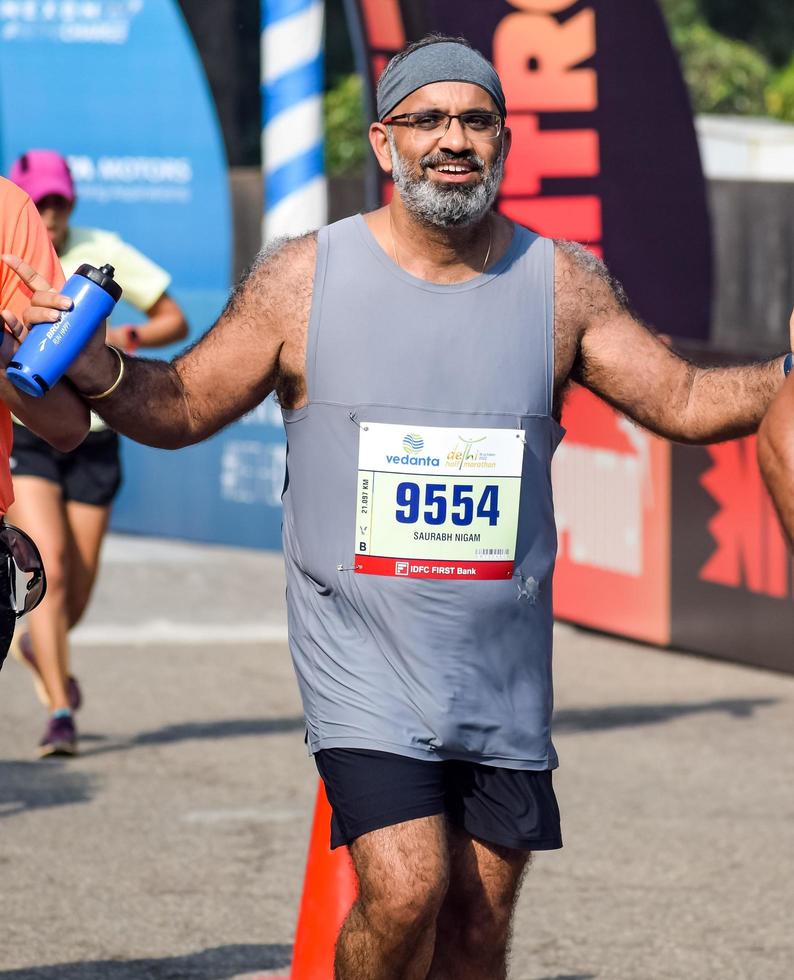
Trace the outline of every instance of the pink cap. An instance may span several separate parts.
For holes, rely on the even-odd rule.
[[[51,150],[30,150],[15,161],[10,172],[10,179],[27,193],[35,204],[48,195],[58,195],[73,203],[75,199],[75,188],[67,162],[64,157]]]

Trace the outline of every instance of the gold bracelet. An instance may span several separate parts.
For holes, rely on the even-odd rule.
[[[115,347],[109,347],[118,357],[120,368],[118,376],[114,383],[105,391],[99,394],[92,395],[84,393],[84,397],[93,401],[104,399],[114,393],[120,384],[124,376],[125,370],[125,364],[121,352]]]

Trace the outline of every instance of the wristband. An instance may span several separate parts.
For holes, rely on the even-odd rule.
[[[118,376],[113,384],[105,391],[99,394],[92,395],[88,394],[83,394],[84,398],[94,401],[103,399],[111,395],[119,386],[123,378],[125,371],[125,365],[123,357],[120,351],[116,348],[111,346],[109,349],[113,351],[118,358],[120,367]]]
[[[790,351],[785,357],[783,363],[783,368],[784,376],[788,377],[789,373],[791,372],[794,361],[794,356]]]

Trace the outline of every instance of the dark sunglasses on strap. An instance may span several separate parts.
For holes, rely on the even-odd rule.
[[[14,612],[18,618],[34,609],[42,600],[46,591],[46,578],[40,553],[36,545],[28,535],[17,527],[2,522],[0,526],[0,550],[13,560],[17,570],[24,575],[30,576],[25,583],[24,601],[20,604],[16,596],[16,587],[13,591]],[[16,575],[10,578],[15,585]]]

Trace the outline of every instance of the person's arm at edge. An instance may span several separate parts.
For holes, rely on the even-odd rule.
[[[784,381],[782,356],[765,362],[740,366],[700,368],[684,359],[665,344],[633,315],[621,287],[610,275],[603,263],[582,247],[566,242],[555,242],[555,322],[578,332],[580,347],[570,376],[620,411],[653,433],[678,442],[694,444],[712,443],[755,433],[768,407]]]
[[[790,545],[794,548],[794,374],[792,372],[770,407],[759,429],[757,448],[759,466],[774,503]]]
[[[0,396],[14,415],[27,427],[60,451],[70,451],[81,443],[89,431],[90,415],[83,401],[72,389],[68,382],[58,384],[40,400],[24,394],[9,383],[3,370],[0,374]],[[58,259],[51,244],[45,227],[33,203],[27,200],[18,217],[10,245],[29,264],[42,271],[49,282],[58,288],[63,284],[63,276]],[[5,297],[3,317],[11,327],[15,327],[29,303],[29,291],[20,282]],[[3,346],[13,343],[13,337],[4,337]]]
[[[8,330],[0,325],[0,366],[0,398],[17,419],[59,451],[68,453],[81,443],[89,431],[89,413],[83,401],[72,389],[68,381],[59,384],[42,399],[36,399],[24,394],[14,387],[5,375],[5,368],[13,356],[15,341],[24,331],[20,322],[10,310],[4,310],[0,315],[0,323],[8,324]]]
[[[298,326],[299,314],[310,303],[316,253],[316,234],[268,245],[259,255],[247,276],[234,291],[220,318],[197,343],[172,362],[123,357],[124,377],[111,396],[89,403],[112,428],[139,442],[161,448],[174,449],[200,442],[252,409],[278,386],[288,388],[292,381],[281,359],[282,350]],[[68,373],[78,392],[91,396],[108,390],[119,378],[119,360],[99,331]],[[34,300],[49,300],[49,293],[35,293]]]

